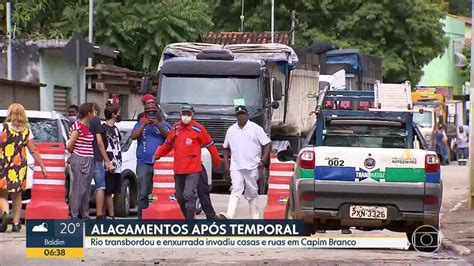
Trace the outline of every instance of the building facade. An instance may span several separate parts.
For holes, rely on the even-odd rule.
[[[424,75],[422,77],[418,85],[420,86],[450,88],[454,97],[462,95],[462,85],[464,81],[459,73],[461,69],[459,65],[460,60],[462,60],[462,51],[465,41],[467,28],[465,20],[456,16],[448,15],[443,20],[444,25],[443,30],[448,40],[448,44],[443,54],[433,60],[423,68]]]

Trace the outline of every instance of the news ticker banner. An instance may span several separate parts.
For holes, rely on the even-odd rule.
[[[197,220],[192,221],[176,220],[89,220],[85,221],[77,220],[27,220],[27,232],[26,251],[27,257],[83,257],[85,248],[192,248],[361,248],[394,249],[408,249],[408,243],[407,238],[403,236],[378,236],[332,235],[328,234],[308,236],[304,234],[304,225],[302,221],[296,220],[227,220],[223,221]]]

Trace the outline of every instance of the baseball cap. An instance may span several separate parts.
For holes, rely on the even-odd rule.
[[[152,100],[156,100],[156,99],[153,95],[149,94],[145,94],[147,95],[144,95],[142,99],[142,103],[145,104],[147,101]]]
[[[235,113],[237,114],[242,112],[244,113],[248,113],[247,108],[245,106],[239,105],[241,106],[237,106],[235,109]]]
[[[194,113],[195,112],[193,106],[189,104],[184,104],[181,106],[181,110],[180,110],[181,112],[186,111],[190,111]]]

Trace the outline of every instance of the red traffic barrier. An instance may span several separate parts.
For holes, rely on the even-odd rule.
[[[34,167],[32,193],[30,203],[28,203],[26,208],[25,219],[68,219],[69,213],[68,205],[66,204],[65,169],[65,146],[61,143],[39,143],[36,148],[40,154],[44,164],[48,173],[47,177],[43,176],[40,166],[35,162]]]
[[[267,202],[266,206],[264,210],[264,219],[285,219],[285,213],[289,195],[289,185],[291,181],[293,175],[294,167],[294,162],[281,162],[276,158],[276,154],[272,154],[271,162],[270,167],[270,172],[268,184]]]
[[[174,164],[174,158],[172,153],[167,156],[162,158],[158,161],[155,162],[154,166],[153,187],[152,194],[153,200],[148,208],[142,210],[142,219],[185,219],[175,196]]]

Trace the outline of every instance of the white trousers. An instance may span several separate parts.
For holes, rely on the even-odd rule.
[[[257,182],[259,177],[259,168],[249,170],[245,169],[239,170],[231,170],[231,176],[232,188],[231,195],[240,198],[243,192],[245,199],[250,200],[258,198],[258,186]]]

